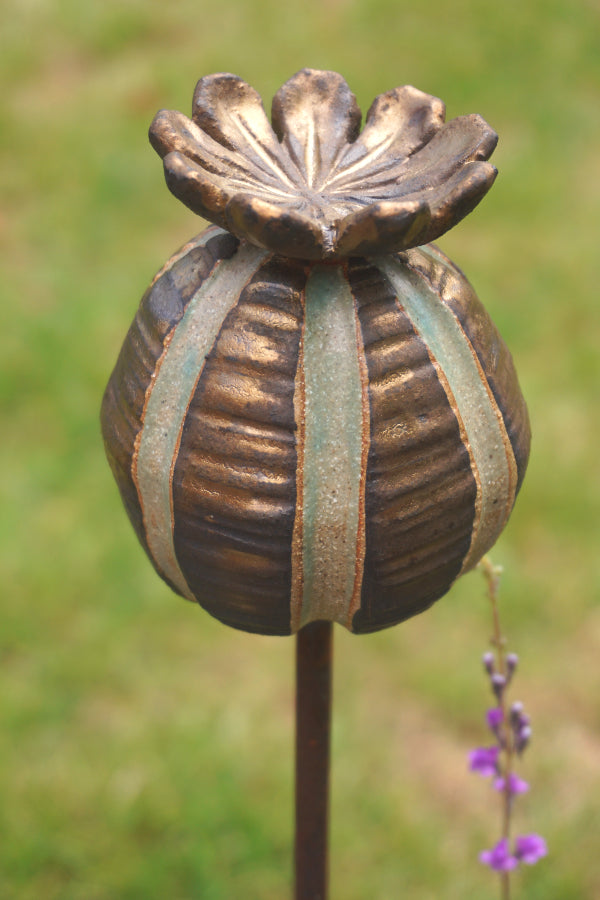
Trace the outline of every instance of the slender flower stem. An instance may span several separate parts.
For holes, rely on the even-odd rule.
[[[502,711],[502,722],[500,726],[502,738],[502,752],[500,756],[500,774],[504,779],[504,788],[502,792],[502,838],[509,840],[510,834],[512,803],[512,798],[510,782],[514,748],[512,730],[509,726],[508,704],[506,698],[506,691],[502,688],[498,693],[499,707]],[[487,584],[487,588],[492,610],[493,632],[491,643],[496,652],[497,670],[503,678],[507,679],[506,650],[506,641],[501,628],[498,606],[498,592],[501,572],[501,568],[493,565],[489,557],[485,557],[479,562]],[[500,871],[501,895],[502,900],[510,900],[510,871]]]
[[[510,900],[510,879],[508,870],[500,873],[501,895],[501,900]]]

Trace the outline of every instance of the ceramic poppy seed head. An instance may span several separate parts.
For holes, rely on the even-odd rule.
[[[152,143],[164,158],[168,187],[190,207],[214,223],[170,258],[144,294],[105,393],[101,418],[107,454],[132,524],[156,571],[174,590],[230,626],[265,634],[292,634],[314,620],[336,621],[357,634],[386,628],[426,609],[489,550],[506,524],[525,473],[530,439],[528,416],[510,353],[463,273],[430,241],[463,217],[490,187],[496,171],[487,161],[497,137],[479,116],[463,116],[445,124],[442,102],[409,86],[377,97],[360,132],[360,112],[346,82],[336,73],[302,70],[275,95],[271,128],[257,93],[233,74],[207,76],[195,88],[193,120],[174,112],[159,112],[150,129]]]
[[[164,160],[165,177],[170,190],[195,213],[253,244],[288,257],[318,260],[400,251],[436,240],[475,207],[494,181],[497,169],[487,162],[497,143],[497,135],[479,115],[464,115],[445,123],[445,107],[442,101],[411,86],[398,87],[375,98],[361,132],[361,111],[346,81],[336,72],[302,69],[280,88],[273,100],[271,125],[257,91],[233,74],[215,74],[200,79],[194,92],[192,119],[176,111],[159,111],[150,128],[150,142]]]

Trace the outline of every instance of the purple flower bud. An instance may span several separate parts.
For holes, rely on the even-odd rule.
[[[521,779],[513,773],[510,773],[508,780],[508,790],[511,795],[523,794],[529,790],[529,784],[525,781]],[[504,777],[499,777],[494,780],[494,788],[498,791],[505,791],[507,782]]]
[[[515,843],[515,854],[518,859],[527,864],[532,865],[548,853],[546,842],[542,837],[534,833],[527,835],[517,836]]]
[[[469,767],[470,771],[477,772],[485,777],[498,774],[498,758],[500,750],[497,746],[487,748],[483,747],[472,750],[469,754]]]
[[[498,728],[503,720],[503,713],[502,709],[498,707],[494,707],[487,710],[486,715],[487,723],[489,728],[495,733]]]
[[[484,667],[490,676],[494,673],[495,669],[495,663],[494,654],[489,651],[483,654],[482,660]]]
[[[525,725],[517,731],[515,735],[515,749],[518,754],[522,753],[530,742],[532,731],[531,727],[529,725]]]
[[[505,741],[502,728],[503,718],[504,718],[502,709],[498,707],[487,709],[486,716],[487,725],[498,741],[500,746],[505,746]]]
[[[509,843],[507,839],[502,839],[490,850],[485,850],[481,853],[479,858],[482,863],[488,865],[496,871],[506,871],[514,869],[518,864],[519,861],[516,856],[511,855],[509,849]]]
[[[519,660],[517,654],[513,653],[508,653],[506,657],[506,666],[507,680],[510,681],[517,667]]]
[[[524,714],[524,707],[522,702],[518,701],[512,703],[510,709],[510,718],[512,723],[516,723],[520,722]]]
[[[492,689],[497,699],[500,700],[502,696],[507,683],[505,676],[499,673],[493,673],[490,678]]]

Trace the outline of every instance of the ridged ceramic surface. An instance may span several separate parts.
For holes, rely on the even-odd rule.
[[[382,629],[426,609],[490,548],[507,521],[526,468],[530,426],[510,355],[465,277],[433,244],[381,257],[349,259],[338,265],[286,259],[241,242],[213,225],[168,262],[144,296],[110,380],[103,403],[102,422],[107,453],[132,523],[159,574],[179,593],[231,626],[265,634],[290,634],[312,620],[330,619],[360,633]]]

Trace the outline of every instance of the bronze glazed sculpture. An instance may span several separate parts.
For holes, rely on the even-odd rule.
[[[270,125],[258,94],[238,77],[226,73],[202,78],[195,89],[192,120],[178,112],[160,111],[150,127],[150,141],[163,159],[167,186],[190,208],[213,224],[168,260],[143,297],[102,402],[102,426],[108,457],[134,528],[159,574],[178,594],[197,602],[227,625],[264,634],[291,634],[313,623],[335,621],[358,633],[381,630],[429,607],[492,546],[507,521],[526,469],[530,439],[527,413],[509,352],[463,274],[432,242],[471,211],[494,182],[496,170],[488,161],[498,137],[479,115],[466,115],[444,124],[444,103],[407,85],[376,98],[360,131],[361,113],[344,79],[335,73],[305,69],[294,76],[275,94]]]

